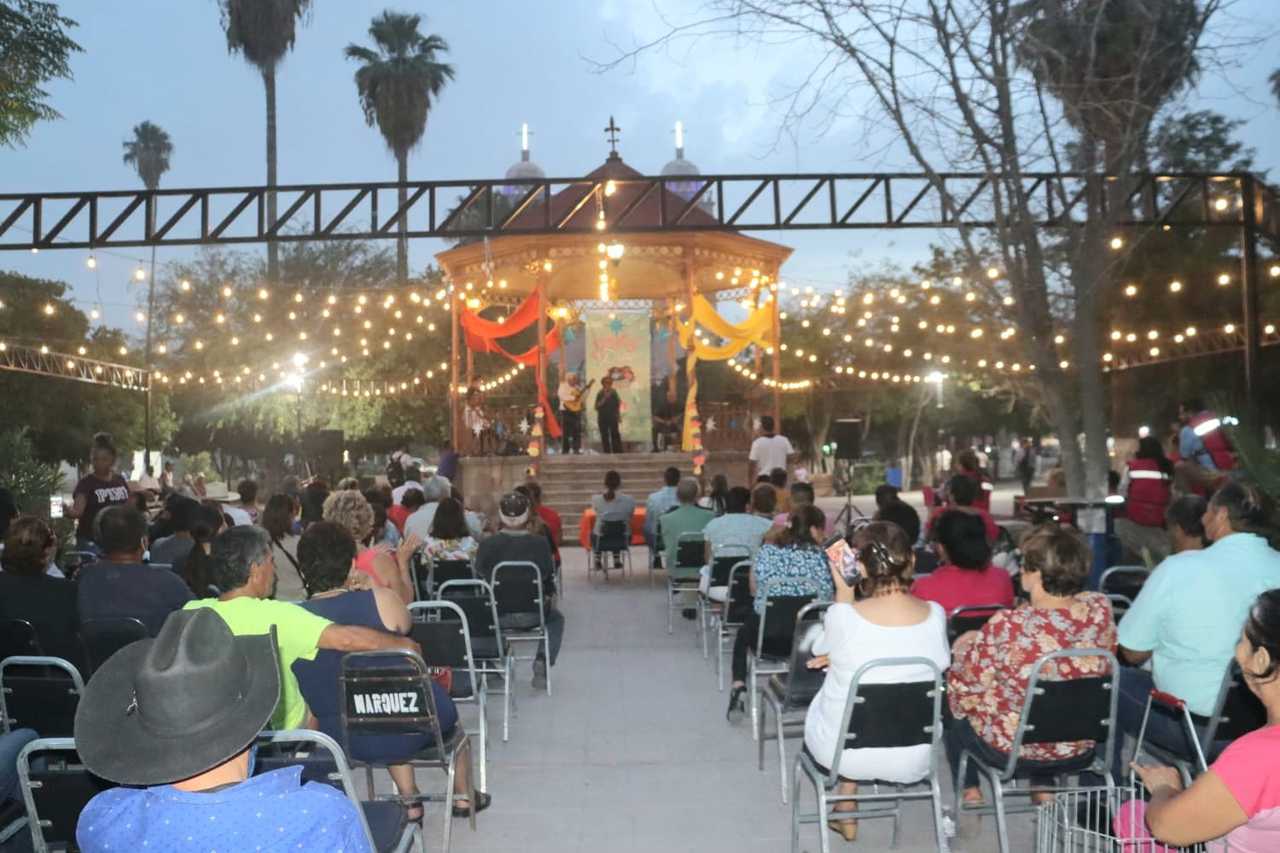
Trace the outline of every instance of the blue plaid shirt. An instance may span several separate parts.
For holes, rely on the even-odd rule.
[[[340,791],[321,783],[301,784],[301,767],[288,767],[254,776],[242,783],[211,792],[185,792],[168,785],[145,788],[113,788],[96,795],[82,812],[77,827],[77,840],[83,853],[139,853],[144,850],[210,853],[241,851],[319,851],[323,853],[366,853],[370,848],[354,806]]]
[[[756,614],[763,615],[766,601],[764,594],[766,584],[772,583],[771,590],[772,595],[789,596],[811,594],[817,591],[819,601],[831,600],[834,593],[834,585],[826,552],[817,547],[783,546],[772,544],[763,544],[756,553],[754,571],[757,581],[757,594],[753,602]]]

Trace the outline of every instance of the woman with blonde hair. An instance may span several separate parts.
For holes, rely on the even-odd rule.
[[[361,548],[355,560],[355,572],[366,576],[373,587],[386,587],[397,593],[403,602],[408,603],[414,600],[409,561],[421,542],[415,535],[406,536],[395,551],[385,546],[372,545],[376,513],[365,497],[358,490],[339,490],[328,495],[323,504],[323,520],[333,522],[346,529]],[[353,576],[353,581],[360,580]]]

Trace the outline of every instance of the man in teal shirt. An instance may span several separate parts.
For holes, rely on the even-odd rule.
[[[707,524],[715,517],[713,511],[696,506],[699,489],[697,481],[692,479],[683,479],[675,490],[679,505],[659,517],[658,525],[664,548],[664,557],[670,578],[682,580],[699,579],[701,564],[676,569],[676,560],[679,538],[684,533],[702,533]],[[686,608],[683,612],[684,616],[691,619],[696,615],[694,609]],[[697,553],[703,554],[701,547]]]
[[[1280,586],[1280,552],[1272,548],[1266,538],[1253,532],[1268,519],[1270,502],[1256,487],[1234,482],[1223,487],[1210,502],[1204,517],[1205,535],[1214,543],[1206,550],[1181,552],[1166,559],[1155,569],[1118,627],[1121,659],[1135,666],[1122,669],[1120,682],[1119,719],[1121,730],[1136,736],[1152,686],[1183,699],[1193,714],[1210,716],[1250,606],[1261,592]],[[1156,743],[1181,752],[1187,751],[1180,719],[1153,712],[1147,735]],[[1152,672],[1135,668],[1150,659]]]

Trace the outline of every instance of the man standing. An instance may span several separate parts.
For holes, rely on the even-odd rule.
[[[578,373],[568,372],[559,386],[557,394],[561,405],[561,423],[562,429],[561,452],[566,455],[571,452],[576,454],[581,452],[583,394],[587,390],[582,388]]]
[[[602,453],[623,453],[619,427],[620,426],[621,400],[619,394],[613,387],[613,381],[611,376],[606,375],[601,381],[601,389],[595,401],[595,406],[602,445]]]
[[[772,416],[765,415],[760,418],[761,435],[753,441],[749,454],[749,471],[748,482],[753,484],[759,474],[770,474],[775,468],[788,469],[788,462],[795,458],[795,452],[789,440],[784,436],[775,434],[775,423]]]

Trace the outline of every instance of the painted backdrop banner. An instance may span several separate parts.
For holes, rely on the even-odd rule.
[[[651,334],[649,312],[593,312],[585,315],[586,352],[585,380],[597,380],[589,396],[589,431],[595,438],[596,429],[593,405],[600,386],[600,380],[607,372],[612,376],[622,401],[621,435],[625,442],[639,442],[649,447],[652,433],[650,389],[651,363]]]

